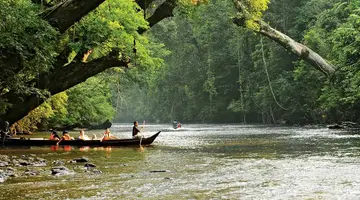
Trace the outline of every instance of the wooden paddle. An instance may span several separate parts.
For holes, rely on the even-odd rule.
[[[144,136],[142,135],[140,135],[140,141],[139,146],[140,144],[140,150],[143,151],[143,147],[141,146],[142,140]],[[143,124],[141,129],[143,132],[145,125],[145,121],[144,119]]]

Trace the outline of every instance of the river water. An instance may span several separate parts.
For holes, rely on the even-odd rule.
[[[36,176],[11,178],[1,184],[0,199],[157,199],[302,199],[360,199],[360,135],[355,131],[335,131],[324,128],[286,127],[271,127],[251,125],[237,125],[185,124],[183,129],[173,130],[170,125],[146,125],[144,134],[148,136],[159,130],[163,130],[151,147],[94,148],[84,149],[80,148],[52,150],[48,147],[36,147],[29,149],[0,149],[0,154],[15,155],[26,155],[31,153],[48,160],[48,167],[41,168],[41,175]],[[66,164],[67,167],[77,172],[73,175],[63,176],[50,176],[51,162],[57,160],[67,161],[80,156],[87,156],[103,173],[99,174],[86,173],[80,164]],[[113,134],[123,138],[130,137],[131,125],[116,124],[110,129]],[[101,131],[88,132],[100,135]],[[78,133],[70,133],[74,136]]]

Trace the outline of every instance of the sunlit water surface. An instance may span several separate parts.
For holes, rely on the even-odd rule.
[[[360,134],[356,131],[334,131],[323,128],[299,128],[233,125],[185,124],[183,129],[173,130],[170,125],[146,125],[144,134],[148,136],[159,130],[163,130],[152,146],[141,149],[137,147],[115,148],[96,148],[84,149],[74,148],[70,151],[60,148],[56,152],[47,147],[36,147],[29,149],[0,149],[0,154],[14,155],[35,154],[48,160],[48,167],[43,168],[44,173],[38,176],[10,178],[4,183],[0,184],[0,199],[7,199],[330,199],[360,199]],[[50,176],[51,161],[61,159],[66,161],[81,156],[87,156],[103,173],[98,175],[85,172],[81,164],[66,164],[67,167],[77,172],[74,176]],[[131,125],[116,124],[110,129],[114,135],[124,138],[130,137]],[[101,131],[90,131],[89,135],[94,134],[101,135]],[[72,132],[73,137],[78,134]]]

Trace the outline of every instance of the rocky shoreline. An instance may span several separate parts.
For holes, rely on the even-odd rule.
[[[4,183],[7,180],[13,178],[25,176],[51,175],[54,176],[73,175],[80,172],[87,173],[98,174],[102,173],[95,164],[89,162],[89,159],[85,157],[75,158],[67,161],[63,160],[56,160],[49,163],[46,159],[39,157],[34,154],[16,156],[0,155],[0,183]],[[75,171],[68,168],[79,169]]]

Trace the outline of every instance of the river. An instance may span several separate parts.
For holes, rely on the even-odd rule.
[[[9,179],[1,184],[0,199],[139,199],[257,199],[358,199],[360,195],[360,135],[355,131],[335,131],[324,128],[286,127],[271,127],[252,125],[244,125],[184,124],[183,128],[174,131],[170,125],[146,125],[144,134],[148,136],[159,130],[163,131],[150,147],[95,148],[83,149],[77,148],[52,150],[47,147],[36,147],[29,149],[0,149],[0,154],[14,155],[18,156],[30,154],[34,154],[48,160],[48,166],[41,169],[40,175],[26,177],[22,176]],[[52,161],[59,160],[67,161],[80,156],[85,156],[101,170],[102,174],[85,173],[81,164],[66,164],[67,167],[77,172],[73,175],[61,176],[52,176],[50,172]],[[112,134],[125,138],[130,137],[131,125],[114,124],[111,130]],[[99,135],[103,131],[89,131],[89,135],[95,133]],[[78,133],[72,132],[73,137]]]

